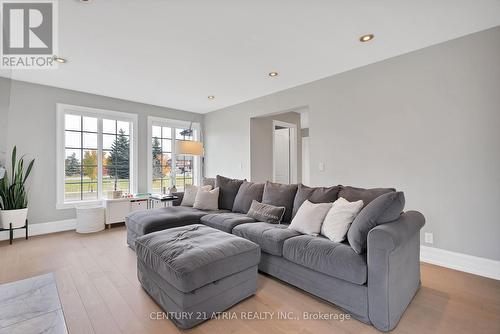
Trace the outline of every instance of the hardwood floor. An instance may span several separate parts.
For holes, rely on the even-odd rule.
[[[150,320],[151,312],[162,311],[142,289],[136,277],[135,253],[125,245],[126,230],[122,225],[96,234],[80,235],[74,232],[66,232],[35,237],[28,240],[16,239],[10,247],[7,242],[0,242],[0,284],[50,272],[55,274],[62,305],[69,333],[181,333],[169,320]],[[500,333],[500,281],[493,280],[427,264],[422,264],[422,287],[407,310],[394,332],[399,333]],[[268,276],[259,275],[259,287],[256,295],[228,310],[241,317],[242,312],[274,312],[274,320],[234,320],[220,319],[208,321],[186,332],[193,333],[302,333],[377,333],[377,330],[356,320],[276,320],[277,312],[293,312],[294,316],[302,317],[303,312],[321,312],[325,314],[343,314],[339,309],[297,289]],[[259,313],[263,317],[269,313]]]

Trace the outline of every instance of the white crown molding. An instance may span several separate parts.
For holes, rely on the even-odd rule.
[[[29,235],[30,237],[33,236],[46,234],[60,232],[70,230],[75,230],[76,226],[76,219],[69,219],[67,220],[63,220],[51,222],[28,225]],[[14,238],[25,238],[25,229],[20,229],[18,230],[14,230]],[[9,240],[9,231],[2,231],[0,234],[0,240]]]
[[[464,254],[437,248],[420,245],[420,261],[457,270],[469,273],[494,279],[500,280],[500,261]]]

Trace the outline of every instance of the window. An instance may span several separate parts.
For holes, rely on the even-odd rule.
[[[136,132],[137,120],[136,115],[96,109],[58,104],[57,132],[58,158],[57,170],[58,182],[57,203],[60,208],[72,207],[75,203],[98,201],[109,191],[120,190],[125,194],[136,192],[136,184],[134,176],[136,161],[134,155],[136,143],[134,136]]]
[[[102,136],[103,140],[102,157],[103,166],[102,175],[102,181],[103,191],[121,190],[125,193],[130,193],[130,134],[131,122],[103,119],[103,127]]]
[[[175,184],[178,191],[183,191],[186,185],[194,184],[198,184],[200,172],[200,158],[191,156],[179,155],[175,152],[176,147],[175,142],[181,140],[197,140],[199,132],[199,125],[185,122],[170,120],[153,117],[149,117],[149,138],[151,138],[151,143],[148,154],[150,158],[148,170],[149,185],[149,191],[153,193],[161,193],[165,192],[173,185],[175,179]],[[187,130],[191,129],[193,130],[191,134]]]
[[[97,118],[89,117],[84,117],[79,115],[65,114],[65,125],[65,185],[64,198],[65,202],[98,199],[98,194],[97,171],[98,167],[97,154]]]

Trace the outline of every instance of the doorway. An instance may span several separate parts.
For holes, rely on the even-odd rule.
[[[280,121],[273,120],[273,181],[286,184],[297,183],[297,125]]]

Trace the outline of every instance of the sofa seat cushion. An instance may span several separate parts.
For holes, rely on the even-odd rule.
[[[229,233],[231,233],[234,227],[241,224],[255,222],[255,220],[249,217],[244,214],[238,213],[229,212],[227,213],[221,213],[209,214],[201,217],[200,222],[205,225]]]
[[[288,225],[284,224],[275,224],[260,222],[242,224],[233,228],[233,234],[244,238],[254,242],[260,246],[262,251],[272,255],[282,256],[283,252],[283,245],[286,239],[301,235],[300,233],[290,229],[288,229]]]
[[[287,239],[284,243],[283,250],[283,257],[290,261],[321,273],[357,284],[362,285],[366,283],[367,279],[367,265],[366,256],[357,254],[349,245],[341,243],[336,243],[328,239],[321,236],[317,237],[306,235],[299,236]]]
[[[170,207],[134,212],[130,214],[126,217],[126,222],[127,228],[133,231],[137,234],[142,235],[170,228],[188,225],[200,222],[200,218],[205,215],[214,212],[212,211],[203,211],[190,207],[172,206]]]
[[[179,291],[187,293],[208,284],[257,265],[260,259],[260,250],[259,246],[250,241],[231,234],[220,231],[210,227],[199,224],[170,229],[149,234],[136,239],[136,248],[137,258],[149,267],[167,282],[175,287]]]

